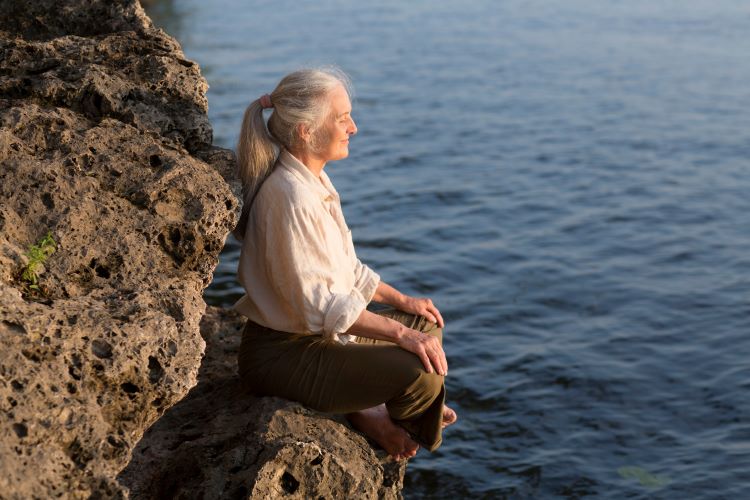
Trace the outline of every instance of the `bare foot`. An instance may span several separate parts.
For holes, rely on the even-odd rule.
[[[444,428],[456,422],[458,417],[456,412],[445,404],[443,407],[443,420],[442,427]]]
[[[416,455],[419,446],[403,428],[394,423],[387,411],[385,404],[379,406],[348,414],[347,417],[353,426],[377,442],[395,460],[410,458]]]

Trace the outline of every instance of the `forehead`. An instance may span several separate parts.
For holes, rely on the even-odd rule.
[[[351,111],[351,105],[349,97],[343,85],[339,85],[330,92],[331,105],[331,109],[334,115],[345,113]]]

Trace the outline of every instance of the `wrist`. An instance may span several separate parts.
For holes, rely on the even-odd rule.
[[[408,298],[406,295],[400,292],[396,292],[395,296],[394,297],[393,302],[391,305],[399,309],[403,310]]]
[[[394,332],[395,342],[393,343],[399,344],[405,336],[406,334],[407,328],[402,324],[394,320],[392,320],[395,324],[396,328]]]

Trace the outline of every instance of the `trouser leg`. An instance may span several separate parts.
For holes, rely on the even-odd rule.
[[[244,335],[240,353],[240,374],[253,392],[264,395],[274,395],[297,401],[320,411],[336,413],[350,413],[385,403],[392,418],[410,432],[418,442],[431,451],[437,448],[441,442],[442,408],[445,396],[444,377],[434,373],[427,373],[418,357],[389,342],[351,342],[345,345],[328,341],[317,335],[292,334],[254,327],[249,323]],[[442,338],[442,329],[425,324],[426,333]]]
[[[413,358],[418,360],[423,376],[419,377],[404,390],[403,397],[387,402],[386,406],[392,418],[413,435],[424,446],[433,452],[442,442],[442,427],[443,409],[446,395],[444,383],[444,377],[427,373],[416,355],[411,354]],[[436,337],[442,346],[442,329],[435,324],[428,321],[424,317],[410,314],[391,308],[376,312],[400,322],[408,327]],[[357,337],[357,343],[375,345],[394,345],[387,341],[361,337]],[[403,415],[408,412],[410,416],[404,419]],[[436,395],[432,398],[427,395]]]

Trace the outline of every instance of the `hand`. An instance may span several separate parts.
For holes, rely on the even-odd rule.
[[[397,342],[400,347],[415,354],[419,357],[423,364],[427,373],[432,373],[434,369],[440,375],[447,375],[448,366],[445,354],[438,338],[409,328],[405,328]]]
[[[439,311],[429,298],[418,298],[407,296],[405,296],[397,308],[409,313],[423,316],[440,327],[444,328],[444,321]]]

